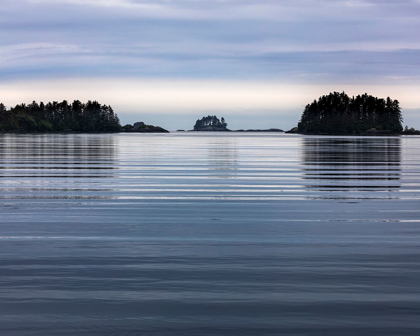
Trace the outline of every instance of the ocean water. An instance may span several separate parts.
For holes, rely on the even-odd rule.
[[[0,335],[24,336],[89,335],[333,335],[420,335],[420,137],[316,137],[280,134],[196,133],[166,134],[66,135],[0,135]]]

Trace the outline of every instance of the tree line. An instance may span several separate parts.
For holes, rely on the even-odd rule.
[[[299,133],[324,134],[360,134],[372,129],[384,132],[399,133],[403,130],[402,123],[403,120],[399,102],[390,98],[382,99],[366,94],[350,97],[344,92],[341,93],[335,92],[323,96],[306,106],[298,126]]]
[[[119,132],[121,128],[119,118],[110,105],[102,105],[96,101],[90,101],[83,103],[77,100],[70,104],[65,100],[61,102],[50,102],[46,104],[34,102],[30,104],[21,104],[11,108],[7,109],[4,104],[0,103],[0,131],[13,132],[58,132],[62,131],[83,132]]]

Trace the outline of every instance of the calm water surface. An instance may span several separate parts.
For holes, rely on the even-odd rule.
[[[0,335],[278,335],[420,335],[420,137],[307,137],[279,134],[178,133],[161,135],[124,134],[114,135],[0,135]]]

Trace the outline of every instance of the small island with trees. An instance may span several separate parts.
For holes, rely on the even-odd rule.
[[[333,92],[328,95],[324,95],[306,106],[297,127],[287,132],[290,133],[295,133],[319,135],[365,135],[416,134],[418,131],[406,128],[403,132],[402,120],[403,121],[401,110],[398,100],[377,98],[367,94],[350,97],[344,92]]]
[[[227,128],[227,124],[228,125],[223,117],[219,120],[218,116],[213,115],[213,116],[210,115],[197,120],[192,131],[213,131],[221,132],[219,131],[232,132],[283,132],[283,130],[275,128],[265,129],[250,129],[244,130],[242,129],[233,131]],[[178,131],[183,131],[182,129]]]
[[[215,115],[211,116],[210,115],[197,120],[194,126],[193,131],[230,131],[227,127],[228,125],[223,117],[219,120]]]

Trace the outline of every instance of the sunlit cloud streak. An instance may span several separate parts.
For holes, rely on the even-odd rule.
[[[74,78],[58,80],[29,80],[0,84],[0,95],[7,106],[11,106],[17,101],[30,103],[36,96],[38,101],[67,100],[96,100],[112,105],[127,122],[135,122],[139,118],[158,123],[171,129],[183,128],[203,114],[222,114],[230,120],[236,120],[236,128],[246,128],[251,123],[261,128],[267,128],[273,125],[285,128],[294,126],[304,106],[315,98],[327,92],[334,91],[340,85],[332,84],[320,85],[282,84],[275,81],[223,80],[208,80],[154,79],[106,78],[96,79]],[[420,86],[404,86],[378,85],[372,86],[346,85],[347,92],[351,95],[356,95],[365,89],[374,95],[380,96],[397,95],[407,110],[409,115],[405,122],[415,122],[420,101],[416,93],[420,90]]]

